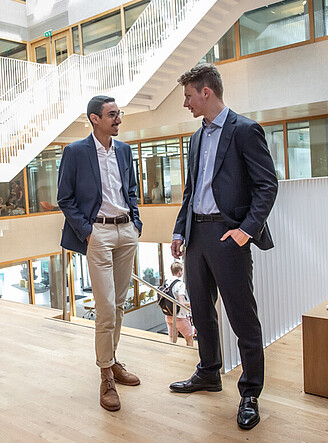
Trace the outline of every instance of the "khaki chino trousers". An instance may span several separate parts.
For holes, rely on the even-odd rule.
[[[134,257],[137,246],[139,233],[132,221],[128,223],[115,225],[111,224],[94,223],[92,232],[89,240],[87,252],[87,258],[93,293],[95,300],[96,309],[95,332],[95,340],[96,362],[99,367],[104,368],[112,366],[115,362],[114,355],[118,345],[124,312],[124,304],[130,283]]]

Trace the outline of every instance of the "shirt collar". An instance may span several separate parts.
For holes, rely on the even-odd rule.
[[[102,149],[106,149],[105,148],[101,143],[96,137],[94,134],[94,132],[92,132],[93,139],[96,147],[97,152],[98,151]],[[109,151],[112,151],[114,148],[113,137],[111,140],[111,143]]]
[[[224,124],[226,120],[229,110],[229,109],[226,105],[223,110],[217,115],[211,123],[210,125],[207,125],[204,118],[202,121],[202,125],[204,130],[205,129],[212,128],[214,126],[218,127],[222,127]]]

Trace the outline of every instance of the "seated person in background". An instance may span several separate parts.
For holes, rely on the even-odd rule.
[[[4,203],[3,197],[0,197],[0,216],[2,216],[6,214],[6,205]]]
[[[24,197],[23,190],[22,186],[20,185],[20,181],[18,180],[13,183],[14,196],[13,194],[13,196],[17,207],[21,207],[24,206],[23,197]]]
[[[152,203],[157,204],[163,203],[163,198],[162,194],[161,189],[159,186],[159,182],[157,181],[155,181],[153,186],[154,186],[152,190],[152,195],[151,197]]]
[[[179,331],[182,334],[186,341],[187,346],[193,346],[193,329],[188,313],[185,309],[181,308],[177,314],[176,319],[176,335]],[[176,299],[177,300],[185,305],[185,306],[190,307],[190,303],[186,299],[186,287],[184,281],[179,281],[174,284],[172,290],[173,294]],[[172,278],[167,279],[167,285],[171,285],[173,281],[182,277],[183,273],[183,267],[182,263],[178,262],[173,262],[171,265]],[[171,340],[173,343],[173,317],[169,316],[165,316],[166,321],[168,329],[168,333]]]
[[[6,201],[6,206],[8,214],[10,214],[12,210],[14,210],[16,207],[16,205],[14,201],[14,198],[11,194],[8,198],[7,203]]]

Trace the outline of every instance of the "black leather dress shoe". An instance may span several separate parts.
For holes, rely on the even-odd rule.
[[[249,430],[256,426],[260,422],[260,417],[258,407],[258,401],[256,397],[242,397],[240,403],[237,418],[237,422],[240,428],[247,430]]]
[[[221,379],[214,382],[210,382],[200,377],[195,373],[187,380],[173,383],[170,385],[170,389],[175,392],[180,393],[190,393],[198,391],[222,391],[222,384]]]

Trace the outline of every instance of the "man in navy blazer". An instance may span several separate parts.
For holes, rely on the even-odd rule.
[[[65,147],[59,171],[58,188],[58,203],[65,216],[65,221],[61,244],[64,248],[87,255],[88,266],[96,305],[96,332],[95,343],[97,364],[101,369],[100,404],[106,409],[113,411],[120,409],[120,401],[116,390],[115,381],[129,386],[138,385],[140,381],[137,376],[125,370],[116,358],[116,354],[124,311],[124,304],[130,283],[133,261],[142,227],[137,206],[136,189],[136,180],[133,167],[132,153],[129,145],[112,139],[117,135],[123,113],[118,108],[113,97],[97,96],[91,99],[87,108],[87,115],[93,127],[93,133],[83,140],[75,142]]]
[[[255,122],[233,112],[223,102],[223,87],[220,74],[213,65],[199,65],[182,75],[177,81],[184,87],[185,100],[184,104],[196,117],[203,116],[202,127],[191,137],[188,156],[188,172],[182,207],[177,217],[171,249],[174,257],[179,258],[183,253],[181,246],[185,241],[187,289],[190,299],[195,327],[197,331],[200,359],[196,372],[187,380],[170,384],[170,389],[175,392],[188,393],[201,390],[222,391],[220,372],[222,365],[216,304],[218,287],[232,328],[237,336],[243,371],[238,383],[241,398],[237,418],[238,425],[243,429],[252,429],[260,420],[257,400],[263,387],[264,371],[264,360],[261,327],[257,314],[257,308],[253,293],[251,243],[264,250],[272,248],[273,243],[266,221],[274,203],[277,192],[277,180],[273,163],[266,143],[263,129]]]

